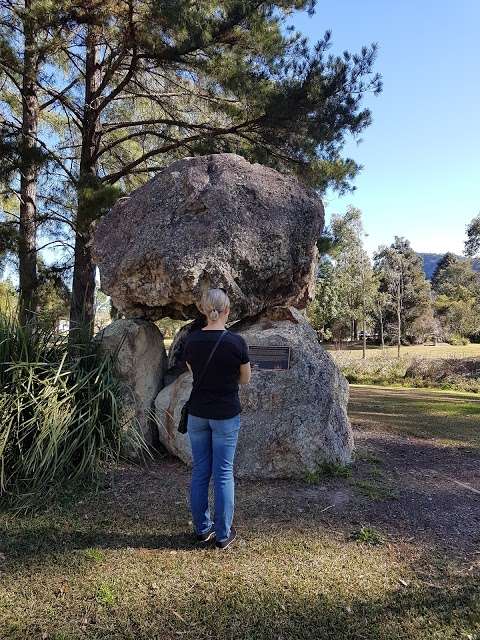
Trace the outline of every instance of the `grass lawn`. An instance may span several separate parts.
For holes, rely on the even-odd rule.
[[[471,344],[458,346],[454,346],[446,343],[440,343],[436,345],[414,345],[401,347],[401,357],[410,359],[414,357],[429,358],[455,358],[480,357],[480,344]],[[357,344],[353,348],[336,349],[333,345],[325,344],[325,348],[331,352],[335,357],[337,355],[343,358],[362,359],[362,346]],[[376,358],[380,357],[397,358],[397,346],[386,346],[383,352],[380,346],[372,345],[367,345],[366,358]]]
[[[372,430],[422,438],[431,439],[437,444],[448,446],[480,447],[480,399],[478,395],[464,392],[417,389],[400,389],[388,387],[361,385],[350,385],[350,417],[357,427],[367,428]]]
[[[480,640],[480,421],[478,396],[430,391],[353,387],[351,393],[350,413],[356,436],[357,458],[350,472],[341,474],[330,468],[303,481],[237,482],[236,522],[241,537],[232,549],[223,553],[211,548],[200,548],[191,540],[187,496],[189,473],[180,462],[167,457],[145,469],[125,464],[106,476],[105,486],[95,495],[67,490],[55,505],[32,517],[0,513],[0,639],[5,640],[33,639],[54,640],[93,639],[169,640],[175,638],[202,640],[470,640]]]

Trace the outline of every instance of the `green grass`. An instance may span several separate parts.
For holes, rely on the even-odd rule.
[[[478,395],[451,391],[447,392],[430,389],[394,389],[390,387],[351,385],[350,390],[349,412],[353,423],[363,428],[393,433],[404,436],[414,436],[422,438],[432,438],[436,443],[446,446],[480,447],[480,399]]]
[[[111,606],[115,604],[117,597],[114,585],[107,582],[101,582],[97,588],[95,597],[97,602],[102,605]]]
[[[188,503],[188,476],[166,461],[144,472],[127,466],[119,470],[113,488],[106,485],[96,494],[68,491],[44,511],[28,515],[0,512],[0,639],[7,640],[34,638],[73,640],[217,640],[452,640],[478,639],[480,628],[480,567],[478,554],[457,550],[456,534],[453,530],[448,550],[425,538],[425,532],[401,535],[405,522],[392,521],[387,529],[391,499],[403,477],[389,477],[387,462],[368,449],[359,447],[355,463],[346,474],[340,466],[323,467],[317,486],[300,483],[239,483],[237,489],[239,542],[227,553],[195,545],[190,534]],[[355,387],[351,389],[350,414],[353,422],[363,428],[403,437],[413,430],[441,444],[479,447],[477,399],[465,394]],[[332,506],[331,495],[353,493],[342,513]],[[379,517],[365,517],[365,504],[374,506]]]
[[[374,470],[370,475],[374,477],[366,479],[355,479],[350,482],[351,486],[361,495],[372,500],[381,501],[396,499],[398,495],[396,488],[391,485],[391,483],[385,481],[382,475]]]
[[[383,544],[384,540],[383,536],[375,529],[371,527],[367,526],[362,526],[361,528],[353,532],[352,533],[352,539],[358,542],[365,544],[374,546]]]
[[[305,475],[305,481],[309,484],[318,484],[325,478],[341,477],[344,478],[351,476],[351,469],[349,466],[330,461],[323,461],[318,464],[316,470]]]
[[[457,358],[476,357],[480,357],[480,343],[456,346],[444,343],[440,343],[436,345],[410,345],[401,347],[401,356],[410,359],[414,357],[431,358],[447,358],[452,357]],[[362,350],[361,345],[356,345],[352,348],[348,348],[336,349],[333,345],[325,344],[325,348],[334,356],[348,357],[353,360],[362,359]],[[383,352],[380,346],[372,345],[368,345],[366,353],[367,358],[377,358],[381,357],[390,358],[396,358],[397,354],[397,346],[386,346]]]
[[[101,562],[105,560],[105,555],[103,551],[99,549],[95,548],[87,548],[84,553],[86,558],[94,562]]]
[[[93,536],[99,546],[103,542],[99,521],[101,506],[87,527],[74,512],[40,517],[44,538],[30,537],[40,522],[20,519],[12,525],[24,547],[9,548],[0,586],[0,637],[4,640],[17,640],[29,637],[47,637],[150,640],[180,637],[190,639],[224,638],[270,640],[350,639],[385,640],[453,640],[473,631],[480,622],[477,596],[480,580],[475,574],[463,573],[455,563],[441,558],[433,560],[410,543],[397,546],[380,544],[385,537],[374,527],[362,528],[354,535],[339,535],[317,523],[308,527],[289,525],[265,531],[252,525],[243,531],[245,544],[226,554],[185,545],[178,550],[153,544],[155,533],[146,525],[135,525],[122,515],[113,525],[125,542],[111,546],[107,536],[103,538],[105,562],[100,566],[91,563],[80,550],[85,537]],[[77,536],[63,539],[68,526]],[[162,533],[174,531],[165,524]],[[141,543],[150,537],[152,544]],[[430,588],[432,583],[442,588]]]

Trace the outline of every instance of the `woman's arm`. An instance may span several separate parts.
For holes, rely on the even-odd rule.
[[[239,384],[247,384],[250,382],[251,376],[251,369],[250,362],[246,362],[248,363],[242,364],[240,365],[240,369]]]

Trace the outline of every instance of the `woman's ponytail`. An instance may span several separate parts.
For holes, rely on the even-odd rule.
[[[215,288],[212,288],[205,291],[202,296],[200,307],[202,311],[209,321],[214,322],[219,318],[220,313],[223,313],[231,305],[228,297],[224,290]]]

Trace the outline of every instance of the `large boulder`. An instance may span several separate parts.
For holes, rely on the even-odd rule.
[[[236,475],[240,477],[259,478],[297,478],[315,470],[319,462],[328,461],[346,464],[351,461],[353,446],[352,432],[347,416],[348,384],[331,357],[318,342],[315,332],[298,310],[292,308],[271,310],[253,320],[239,323],[233,328],[245,338],[249,345],[286,345],[291,347],[290,369],[277,371],[254,370],[250,384],[241,387],[240,397],[243,410],[241,416],[242,423],[236,458]],[[178,433],[177,429],[181,408],[190,395],[192,379],[190,373],[184,373],[160,392],[155,401],[155,407],[160,439],[167,449],[186,463],[191,465],[191,452],[188,436]]]
[[[252,164],[236,154],[214,154],[209,156],[186,158],[173,163],[127,197],[122,199],[95,225],[92,243],[92,256],[100,270],[102,291],[110,295],[115,306],[127,317],[140,317],[154,320],[165,316],[181,319],[199,317],[195,302],[203,289],[212,286],[225,287],[232,302],[231,319],[249,317],[273,306],[288,304],[303,309],[312,293],[317,252],[316,242],[323,228],[324,212],[321,201],[314,191],[306,188],[296,179],[259,164]]]
[[[154,323],[141,319],[120,319],[113,322],[95,335],[94,340],[99,342],[102,351],[116,355],[116,374],[120,382],[121,392],[121,423],[138,429],[148,444],[155,445],[159,440],[153,427],[152,412],[154,400],[162,387],[167,361],[163,337],[161,333]],[[125,452],[135,457],[136,452],[133,448]]]
[[[174,381],[178,376],[187,371],[187,367],[184,355],[185,342],[190,332],[203,327],[207,324],[205,316],[200,317],[186,324],[177,331],[171,344],[168,353],[167,369],[164,376],[164,384],[167,385]]]

